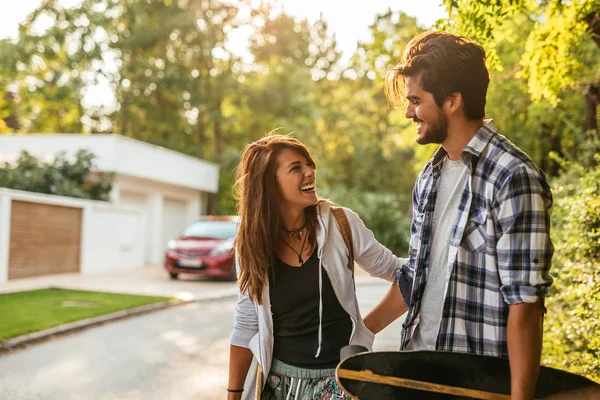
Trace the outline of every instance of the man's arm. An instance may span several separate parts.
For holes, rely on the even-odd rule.
[[[522,303],[509,305],[509,311],[507,333],[507,339],[511,377],[511,400],[533,400],[541,361],[542,339],[543,332],[542,327],[542,306],[539,301],[535,303]]]
[[[404,300],[397,283],[392,283],[391,287],[374,309],[368,313],[364,319],[365,326],[372,332],[376,334],[382,330],[406,312],[408,308],[405,304]]]
[[[550,216],[552,205],[552,194],[544,176],[537,171],[522,165],[510,175],[496,196],[498,205],[493,211],[495,220],[500,228],[500,235],[496,244],[497,264],[501,282],[501,292],[509,308],[506,337],[511,375],[511,391],[513,399],[533,399],[539,371],[542,343],[542,315],[544,297],[553,280],[549,273],[553,251],[553,246],[550,235]]]

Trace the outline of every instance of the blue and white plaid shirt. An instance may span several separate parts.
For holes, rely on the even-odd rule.
[[[544,175],[529,157],[503,136],[496,133],[490,120],[477,133],[462,152],[462,160],[469,168],[471,176],[463,190],[457,218],[450,237],[447,270],[448,281],[445,291],[442,316],[435,350],[472,353],[508,358],[507,337],[508,304],[533,303],[543,298],[552,282],[549,272],[553,250],[550,234],[550,212],[552,205],[552,195]],[[429,273],[431,230],[439,177],[446,152],[441,147],[420,173],[413,192],[413,216],[408,264],[398,271],[398,281],[410,308],[402,329],[401,349],[406,348],[421,318],[421,304]]]

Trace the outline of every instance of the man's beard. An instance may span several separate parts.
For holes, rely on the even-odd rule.
[[[434,143],[437,144],[442,144],[448,136],[447,128],[448,124],[446,115],[445,115],[440,108],[438,111],[438,116],[437,120],[432,123],[428,123],[425,132],[416,139],[417,143],[422,145]]]

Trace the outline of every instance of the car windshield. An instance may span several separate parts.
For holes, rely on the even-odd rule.
[[[184,230],[182,234],[183,237],[197,237],[215,239],[226,239],[235,237],[236,231],[236,223],[233,221],[197,221]]]

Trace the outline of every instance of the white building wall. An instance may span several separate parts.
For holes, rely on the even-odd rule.
[[[139,206],[144,210],[146,223],[146,243],[145,262],[149,264],[162,264],[164,260],[164,254],[168,240],[174,239],[179,232],[198,218],[201,213],[201,198],[198,191],[174,185],[154,182],[129,176],[120,175],[115,178],[120,192],[119,203]]]
[[[0,162],[16,160],[23,149],[31,154],[49,161],[59,152],[63,151],[72,156],[80,149],[86,149],[96,156],[95,160],[98,171],[115,172],[115,180],[109,199],[113,204],[131,205],[142,211],[144,223],[144,262],[153,264],[162,263],[167,242],[199,216],[206,213],[208,193],[216,193],[218,189],[218,165],[143,142],[112,134],[89,135],[67,134],[54,134],[48,135],[29,134],[25,135],[0,135]],[[83,235],[94,235],[94,228],[84,227]],[[93,223],[93,218],[86,218],[87,224]]]
[[[11,198],[0,189],[0,283],[6,281],[8,277],[9,247],[10,249],[10,226],[11,204]]]
[[[15,200],[79,208],[83,209],[82,216],[82,229],[80,247],[80,270],[82,274],[91,273],[113,269],[138,267],[144,265],[144,242],[145,220],[144,212],[137,207],[127,206],[116,206],[106,202],[77,199],[66,197],[12,190],[0,188],[0,284],[6,281],[8,276],[8,268],[10,237],[10,203]]]
[[[85,247],[82,256],[82,262],[86,269],[81,273],[91,273],[111,270],[137,267],[143,265],[144,259],[145,239],[144,241],[145,220],[144,213],[131,207],[119,207],[104,205],[88,205],[84,210],[83,231]]]

